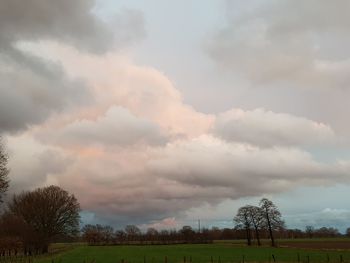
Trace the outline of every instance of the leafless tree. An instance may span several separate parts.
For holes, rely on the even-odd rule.
[[[80,215],[79,217],[80,206],[74,195],[71,195],[66,191],[56,186],[48,186],[50,187],[39,188],[34,191],[24,192],[18,195],[15,195],[8,205],[9,212],[20,218],[29,226],[34,230],[40,243],[40,248],[42,253],[48,252],[48,245],[53,241],[55,237],[62,236],[74,236],[79,233],[79,227]]]
[[[194,230],[193,230],[191,226],[183,226],[181,230],[179,231],[182,235],[185,242],[188,243],[194,242],[195,238],[195,234],[196,234]]]
[[[159,233],[156,229],[151,227],[152,228],[148,228],[146,234],[146,239],[147,239],[153,243],[153,242],[157,240]]]
[[[113,243],[115,238],[114,233],[114,229],[110,226],[106,225],[104,226],[99,224],[93,225],[89,224],[84,226],[81,230],[82,234],[82,238],[90,245],[104,245]]]
[[[119,243],[123,243],[127,240],[127,236],[124,230],[116,230],[114,235],[115,237],[116,242]]]
[[[265,222],[265,224],[269,232],[269,235],[271,240],[271,244],[272,246],[276,246],[275,239],[274,241],[273,231],[284,227],[284,221],[282,220],[280,211],[274,203],[266,198],[262,198],[260,202],[260,207],[262,210]]]
[[[260,207],[254,206],[247,206],[247,208],[251,223],[254,228],[258,245],[260,246],[261,244],[260,240],[260,236],[259,232],[264,222],[264,216],[263,211]]]
[[[350,227],[346,229],[346,231],[345,235],[348,237],[350,237]]]
[[[127,235],[129,241],[137,241],[137,240],[141,234],[141,231],[137,226],[133,225],[127,225],[125,228],[125,232]]]
[[[3,197],[9,186],[9,181],[8,177],[9,171],[7,167],[8,157],[6,153],[5,152],[4,147],[2,142],[2,138],[0,136],[0,203],[4,202],[3,201]]]
[[[305,228],[305,232],[309,238],[312,238],[315,230],[313,226],[306,226]]]
[[[251,244],[251,231],[252,223],[250,213],[250,206],[247,205],[240,208],[239,209],[235,217],[234,218],[234,222],[236,222],[237,226],[237,227],[242,228],[244,229],[246,233],[247,245],[250,246]]]

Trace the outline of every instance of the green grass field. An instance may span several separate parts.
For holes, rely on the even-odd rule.
[[[186,257],[186,263],[210,263],[212,257],[214,263],[225,263],[242,262],[244,257],[245,262],[273,262],[273,254],[277,262],[298,262],[298,258],[303,262],[329,262],[346,262],[350,262],[350,250],[331,250],[283,248],[257,247],[246,247],[240,242],[219,242],[221,243],[207,244],[171,245],[135,246],[107,246],[91,247],[81,244],[50,256],[35,258],[34,263],[58,262],[63,263],[81,263],[85,262],[106,263],[119,263],[123,262],[128,263],[180,263],[184,263],[184,257]],[[309,242],[326,242],[321,240],[315,240]]]

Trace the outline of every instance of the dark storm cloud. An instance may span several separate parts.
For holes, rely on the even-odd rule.
[[[90,12],[94,5],[94,1],[88,0],[77,0],[73,1],[69,0],[52,1],[38,0],[29,0],[25,1],[15,0],[5,0],[0,2],[0,29],[1,33],[0,40],[0,46],[5,47],[16,41],[24,40],[53,39],[73,44],[87,49],[91,51],[104,51],[110,46],[113,38],[111,32],[108,31],[102,21],[97,18]]]
[[[89,97],[88,90],[82,82],[70,80],[64,74],[60,67],[51,63],[39,60],[35,58],[26,56],[18,51],[13,50],[10,55],[4,54],[0,55],[0,77],[1,81],[0,90],[0,133],[5,132],[12,132],[25,129],[28,125],[40,123],[54,111],[59,110],[79,102],[88,101]]]
[[[75,46],[80,49],[96,53],[106,52],[113,47],[119,47],[144,35],[143,18],[141,13],[128,10],[116,16],[113,30],[104,22],[93,14],[94,1],[82,0],[71,1],[67,0],[54,1],[34,0],[23,1],[15,0],[5,0],[0,2],[0,77],[1,81],[0,88],[0,132],[12,132],[26,129],[30,125],[40,123],[53,113],[79,103],[89,101],[89,88],[81,82],[68,78],[60,66],[41,58],[28,55],[25,51],[19,49],[17,44],[21,42],[48,40]]]

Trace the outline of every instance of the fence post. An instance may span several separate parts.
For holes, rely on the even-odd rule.
[[[344,262],[343,261],[343,257],[341,253],[340,258],[340,263]]]
[[[310,263],[310,257],[311,256],[307,255],[307,263]]]
[[[167,263],[167,256],[165,256],[165,261],[163,262]]]
[[[246,262],[245,261],[245,255],[243,255],[242,258],[242,263]]]
[[[327,255],[327,262],[330,262],[330,258],[328,252]]]
[[[297,253],[297,262],[299,263],[300,261],[300,255],[301,254]]]
[[[211,256],[211,263],[213,263],[213,256]]]
[[[218,262],[219,263],[221,263],[221,259],[219,255]]]
[[[184,256],[183,261],[185,263],[186,263],[186,256]]]

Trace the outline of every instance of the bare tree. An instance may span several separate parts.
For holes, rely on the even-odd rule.
[[[189,243],[194,242],[195,236],[195,232],[192,228],[191,226],[183,226],[181,230],[179,231],[183,237],[184,241],[187,243]]]
[[[127,240],[127,236],[124,230],[116,230],[114,235],[115,237],[116,242],[119,243],[123,243]]]
[[[153,243],[153,242],[157,240],[159,233],[156,229],[151,227],[152,228],[148,228],[146,234],[147,239]]]
[[[346,231],[345,235],[348,237],[350,237],[350,227],[346,229]]]
[[[260,202],[260,207],[262,210],[266,226],[268,229],[271,241],[271,246],[276,246],[273,234],[273,231],[284,227],[284,222],[281,217],[281,214],[276,205],[271,201],[266,198],[262,198]]]
[[[27,224],[33,228],[38,237],[40,244],[42,253],[48,252],[48,245],[52,242],[55,237],[62,236],[74,236],[79,233],[79,225],[80,217],[79,213],[80,209],[80,205],[74,195],[71,195],[66,191],[56,186],[48,186],[50,187],[39,188],[33,191],[22,193],[14,196],[8,206],[10,213],[11,213],[19,217]]]
[[[234,222],[238,223],[237,224],[237,227],[242,228],[244,229],[246,233],[247,245],[250,246],[251,244],[251,229],[252,223],[250,213],[250,206],[248,205],[240,208],[239,209],[235,217],[234,218]]]
[[[305,231],[305,232],[309,238],[312,238],[315,230],[313,226],[306,226]]]
[[[9,182],[8,175],[9,171],[7,167],[8,157],[4,150],[4,147],[2,143],[1,136],[0,139],[0,203],[4,202],[3,201],[3,197],[9,186]]]
[[[138,240],[141,234],[141,230],[135,225],[127,225],[125,228],[125,232],[127,235],[129,241],[137,241],[137,238]]]
[[[251,223],[254,228],[258,245],[261,246],[260,237],[259,231],[262,226],[263,226],[264,220],[264,216],[263,211],[260,207],[254,206],[247,206],[248,211]]]

